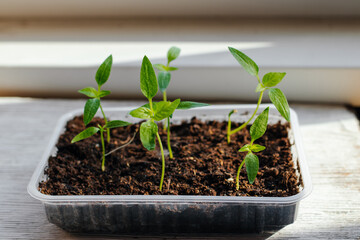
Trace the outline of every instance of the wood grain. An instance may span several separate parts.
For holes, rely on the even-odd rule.
[[[343,106],[333,105],[292,105],[299,115],[304,145],[313,181],[313,192],[309,197],[301,202],[297,221],[275,233],[268,233],[261,235],[246,235],[224,239],[360,239],[360,136],[359,123],[355,116]],[[28,195],[26,188],[32,174],[43,152],[58,118],[67,111],[83,107],[84,100],[52,100],[0,98],[0,123],[1,127],[0,150],[0,239],[118,239],[118,236],[112,236],[76,235],[65,232],[54,225],[48,223],[41,203]],[[103,106],[124,106],[129,105],[138,106],[142,102],[126,101],[106,101]]]

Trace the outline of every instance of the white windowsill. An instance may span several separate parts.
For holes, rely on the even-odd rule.
[[[360,106],[360,98],[356,90],[360,89],[358,78],[360,71],[360,49],[357,45],[360,41],[360,20],[325,21],[321,20],[257,20],[229,19],[221,21],[213,20],[176,20],[113,20],[65,22],[49,21],[31,21],[24,24],[17,22],[0,22],[0,53],[0,83],[4,94],[45,92],[59,96],[73,92],[76,97],[76,90],[88,85],[93,85],[92,81],[97,65],[111,53],[114,57],[114,67],[108,87],[113,89],[113,96],[128,97],[140,96],[138,89],[139,65],[144,54],[148,55],[153,63],[165,63],[166,50],[174,44],[182,48],[181,57],[174,62],[174,66],[180,67],[181,71],[174,72],[169,93],[175,96],[179,95],[188,98],[209,98],[215,100],[252,100],[257,97],[253,90],[256,84],[249,75],[245,73],[227,50],[227,46],[233,46],[244,51],[258,63],[261,74],[270,71],[284,71],[288,74],[281,87],[285,90],[290,101],[312,101],[349,103]]]

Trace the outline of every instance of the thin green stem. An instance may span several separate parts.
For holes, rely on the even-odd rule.
[[[229,113],[228,119],[227,134],[227,143],[230,144],[231,129],[231,116]]]
[[[163,93],[163,101],[167,101],[167,95],[165,90]]]
[[[153,113],[153,106],[152,99],[149,98],[149,100],[148,98],[149,102],[150,109]]]
[[[240,173],[241,169],[245,162],[245,160],[243,160],[240,165],[237,172],[236,183],[236,190],[239,190],[239,181]]]
[[[107,122],[107,119],[104,112],[102,107],[100,103],[100,108],[106,125]],[[107,132],[107,141],[109,144],[110,140],[110,129],[107,128],[106,130]]]
[[[173,159],[173,155],[170,141],[170,119],[168,116],[167,121],[167,143],[169,154],[170,159]]]
[[[259,83],[261,83],[260,79],[258,75],[256,75],[258,82]]]
[[[162,171],[160,183],[159,190],[162,191],[163,181],[164,181],[165,169],[165,159],[163,147],[159,133],[157,132],[156,134],[159,144],[161,152],[162,158]]]
[[[243,124],[239,127],[231,131],[230,134],[231,135],[241,130],[245,127],[246,127],[249,122],[253,119],[257,112],[261,103],[264,91],[261,91],[260,94],[258,101],[257,106],[254,112],[248,121]]]
[[[103,128],[100,128],[101,139],[102,149],[102,163],[101,167],[102,171],[105,171],[105,145],[104,138],[103,134],[104,130]]]
[[[100,107],[105,123],[106,124],[107,123],[107,119],[102,107],[101,103],[100,105]]]
[[[163,93],[163,101],[167,101],[167,95],[165,90]],[[167,124],[169,126],[167,122],[166,124],[166,121],[164,121],[163,131],[164,129],[164,132],[167,128]]]

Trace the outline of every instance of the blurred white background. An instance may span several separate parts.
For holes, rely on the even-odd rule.
[[[280,0],[271,0],[208,1],[122,0],[88,1],[82,0],[68,1],[22,0],[0,1],[0,96],[60,97],[81,97],[77,90],[86,86],[93,86],[97,66],[111,53],[114,57],[114,67],[109,81],[104,88],[112,90],[112,98],[141,98],[139,87],[139,73],[141,58],[146,54],[153,63],[164,63],[167,50],[171,46],[176,45],[182,49],[181,56],[172,64],[180,69],[174,73],[168,92],[170,98],[180,98],[188,100],[253,101],[258,97],[254,90],[257,82],[244,71],[228,51],[226,46],[231,46],[242,50],[258,63],[261,76],[270,71],[283,71],[288,73],[280,86],[290,101],[305,102],[321,102],[344,103],[360,106],[360,1],[350,0],[341,1],[327,0],[310,1]]]

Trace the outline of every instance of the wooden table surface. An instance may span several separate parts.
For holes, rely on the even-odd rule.
[[[313,183],[313,191],[311,195],[301,202],[298,217],[295,223],[284,228],[277,232],[260,235],[245,235],[239,238],[247,239],[360,239],[360,136],[359,123],[354,114],[347,110],[344,106],[334,105],[317,105],[291,104],[299,116],[303,140]],[[66,112],[74,109],[83,107],[84,100],[52,100],[17,98],[0,98],[0,124],[1,128],[0,149],[0,239],[102,239],[106,238],[117,239],[123,239],[117,236],[106,236],[76,235],[68,233],[48,222],[42,204],[28,195],[26,188],[32,174],[39,161],[59,117]],[[140,102],[128,101],[105,101],[103,106],[139,106]]]

